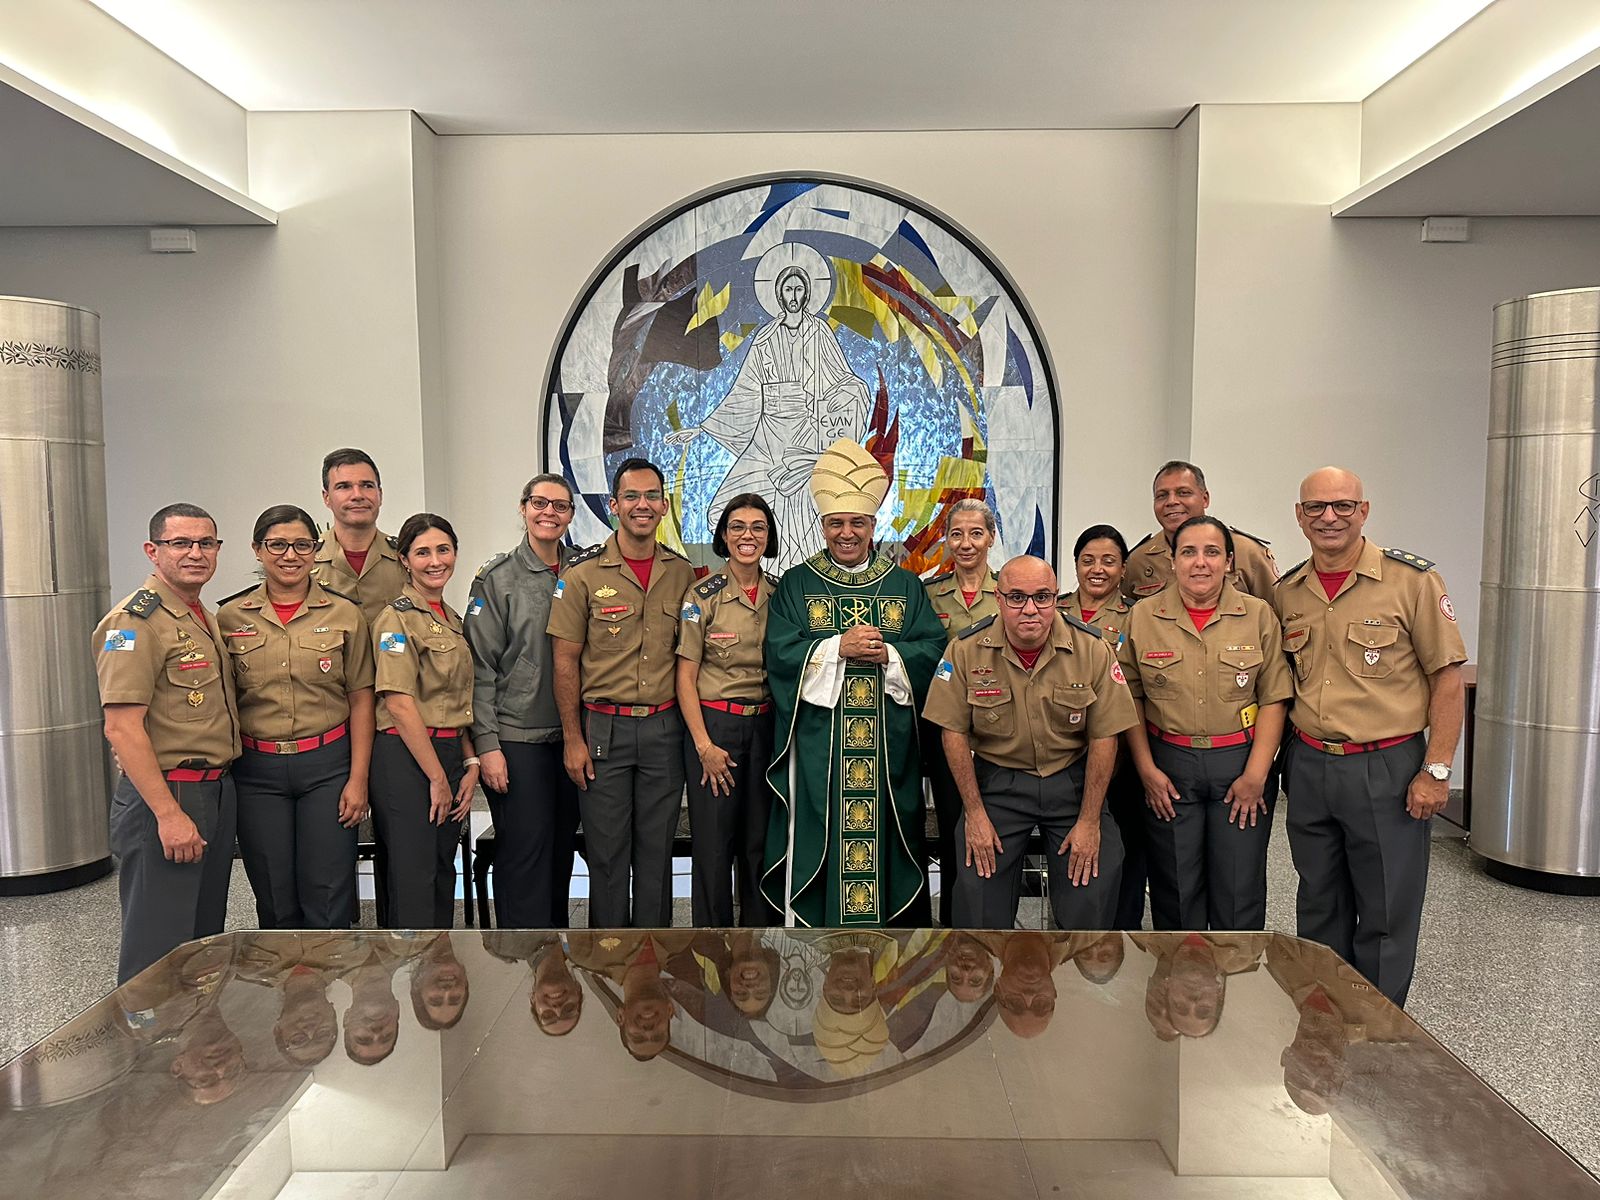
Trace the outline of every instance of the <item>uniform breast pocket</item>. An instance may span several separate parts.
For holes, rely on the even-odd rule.
[[[1361,677],[1380,678],[1388,676],[1394,668],[1400,631],[1399,626],[1386,624],[1370,625],[1364,624],[1351,624],[1348,628],[1346,646],[1346,665],[1351,674]]]
[[[623,623],[634,615],[634,606],[630,604],[603,604],[591,606],[590,615],[594,628],[589,638],[597,650],[605,651],[619,648],[627,639],[623,631]]]
[[[1181,649],[1141,649],[1138,658],[1138,669],[1141,684],[1147,696],[1158,697],[1172,694],[1178,678],[1177,670],[1183,662],[1184,655]]]
[[[265,639],[259,635],[251,638],[237,638],[229,640],[227,646],[229,663],[237,686],[242,690],[256,684],[265,683],[268,664],[264,656],[257,653],[265,644]]]
[[[299,656],[304,664],[317,675],[326,675],[336,679],[343,679],[343,638],[332,633],[307,635],[301,637],[298,642]]]
[[[1218,694],[1221,699],[1230,700],[1249,699],[1254,693],[1256,681],[1264,660],[1263,654],[1258,650],[1246,650],[1224,651],[1218,654],[1217,678]]]
[[[470,691],[472,680],[472,665],[470,655],[463,640],[447,634],[420,638],[426,670],[434,686],[454,691],[463,690]]]
[[[713,631],[707,634],[705,644],[707,653],[719,660],[726,660],[732,657],[741,640],[738,633],[731,631]]]
[[[1088,727],[1088,712],[1095,699],[1095,691],[1087,686],[1055,686],[1052,690],[1049,712],[1050,722],[1058,732],[1070,735],[1083,735]]]
[[[176,721],[194,721],[208,719],[225,706],[225,702],[219,666],[208,653],[205,658],[187,662],[173,662],[168,664],[166,672],[168,687],[167,709],[169,717]]]
[[[972,725],[974,734],[987,737],[1008,738],[1014,735],[1016,722],[1012,694],[1010,688],[969,688],[968,698],[972,711]]]
[[[1309,626],[1285,626],[1283,630],[1284,646],[1293,667],[1297,680],[1303,682],[1307,679],[1309,672],[1309,650],[1310,630]]]

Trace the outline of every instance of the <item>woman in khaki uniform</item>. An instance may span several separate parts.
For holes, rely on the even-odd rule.
[[[1175,579],[1163,591],[1134,605],[1120,656],[1142,719],[1125,736],[1145,791],[1152,922],[1156,929],[1264,929],[1266,905],[1266,855],[1274,797],[1266,794],[1270,770],[1283,732],[1287,703],[1294,690],[1276,617],[1264,601],[1241,593],[1225,579],[1233,564],[1233,534],[1216,519],[1204,516],[1185,521],[1174,540]]]
[[[771,508],[761,496],[749,492],[730,499],[714,528],[713,551],[727,560],[726,569],[688,587],[680,614],[676,690],[686,732],[684,753],[692,846],[692,915],[696,927],[734,926],[733,881],[737,877],[740,926],[763,927],[773,923],[773,915],[759,890],[771,796],[763,774],[771,760],[775,720],[763,654],[768,602],[774,584],[761,572],[761,559],[775,557],[780,540]]]
[[[982,500],[966,497],[951,506],[943,553],[949,569],[924,581],[925,592],[950,641],[979,620],[998,617],[997,578],[988,561],[998,531],[994,511]],[[954,884],[957,871],[953,831],[962,814],[962,804],[942,748],[940,729],[924,721],[919,724],[924,770],[934,801],[938,840],[936,848],[941,877],[939,911],[940,924],[950,927],[953,917]]]
[[[1121,591],[1129,551],[1123,535],[1113,526],[1101,524],[1088,527],[1078,536],[1073,549],[1077,588],[1058,596],[1058,609],[1099,630],[1115,653],[1125,638],[1130,608]],[[1125,749],[1107,791],[1107,806],[1122,836],[1125,859],[1111,928],[1121,930],[1140,930],[1143,920],[1147,874],[1143,786]]]
[[[397,535],[398,551],[411,580],[400,596],[392,600],[374,625],[378,731],[373,758],[371,797],[376,835],[387,852],[388,918],[395,928],[449,928],[453,924],[456,850],[478,781],[479,765],[470,737],[475,669],[459,616],[443,602],[443,591],[455,569],[456,535],[448,520],[422,512],[407,519]]]
[[[251,545],[261,566],[264,581],[223,601],[218,617],[239,704],[242,753],[233,770],[239,795],[238,840],[262,929],[347,929],[356,906],[356,828],[365,816],[374,730],[373,663],[369,629],[358,605],[312,579],[313,558],[319,543],[313,518],[295,505],[268,508],[256,521]]]

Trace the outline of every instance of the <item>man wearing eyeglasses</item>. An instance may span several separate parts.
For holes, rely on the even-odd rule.
[[[1121,670],[1098,629],[1056,610],[1056,577],[1047,562],[1022,555],[1003,566],[998,582],[999,623],[992,616],[965,629],[951,642],[934,675],[923,716],[943,729],[943,746],[964,807],[956,832],[958,871],[955,882],[954,917],[957,927],[1007,929],[1014,927],[1026,844],[1036,826],[1046,840],[1052,911],[1062,929],[1109,929],[1112,925],[1123,857],[1122,840],[1103,802],[1116,757],[1116,737],[1136,722],[1136,710]]]
[[[183,942],[223,931],[235,838],[236,796],[230,769],[242,750],[232,679],[215,622],[202,605],[199,593],[215,573],[221,544],[211,515],[193,504],[166,505],[151,518],[145,552],[155,568],[142,587],[119,603],[98,625],[92,638],[107,736],[123,770],[114,790],[110,818],[111,848],[118,859],[122,925],[117,978],[123,983]]]
[[[590,880],[589,926],[657,928],[671,926],[671,857],[684,786],[682,715],[676,710],[676,643],[682,596],[695,578],[690,562],[655,539],[666,510],[664,477],[647,459],[625,460],[614,474],[610,506],[618,528],[604,543],[571,557],[552,593],[547,631],[552,636],[555,698],[561,722],[564,770],[580,792],[579,807]]]
[[[1128,553],[1122,586],[1124,598],[1130,603],[1159,593],[1174,579],[1173,542],[1177,529],[1191,518],[1208,514],[1210,498],[1203,471],[1193,463],[1175,459],[1160,466],[1152,482],[1153,508],[1160,529],[1146,536]],[[1240,592],[1269,601],[1279,573],[1267,542],[1230,525],[1235,541],[1235,567],[1226,579]]]
[[[323,501],[332,515],[332,525],[315,557],[314,577],[322,584],[358,603],[370,627],[391,601],[400,596],[409,579],[399,560],[396,538],[381,532],[378,524],[383,498],[380,475],[374,461],[366,452],[355,448],[340,448],[326,454],[322,465]]]
[[[1298,934],[1331,946],[1397,1004],[1404,1004],[1413,973],[1430,853],[1430,821],[1448,800],[1448,782],[1464,715],[1464,687],[1459,666],[1467,657],[1444,582],[1428,560],[1407,551],[1377,548],[1362,535],[1370,509],[1357,475],[1329,466],[1310,474],[1301,485],[1295,516],[1312,549],[1311,558],[1287,572],[1277,588],[1274,602],[1296,678],[1285,772],[1289,845],[1300,880],[1297,898]]]

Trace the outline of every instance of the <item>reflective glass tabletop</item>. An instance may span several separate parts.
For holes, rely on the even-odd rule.
[[[1600,1184],[1351,969],[1323,948],[1282,935],[764,931],[675,931],[239,933],[191,942],[0,1069],[0,1177],[6,1197],[616,1197],[748,1197],[762,1193],[880,1197],[1597,1197]]]

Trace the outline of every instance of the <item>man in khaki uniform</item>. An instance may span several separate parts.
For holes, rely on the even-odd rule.
[[[1292,569],[1278,586],[1274,602],[1296,679],[1285,777],[1290,847],[1300,879],[1297,901],[1299,935],[1328,944],[1397,1004],[1403,1004],[1412,978],[1430,853],[1430,818],[1443,808],[1464,713],[1464,688],[1459,666],[1467,656],[1443,582],[1428,560],[1404,551],[1376,547],[1361,534],[1370,509],[1358,476],[1331,466],[1310,474],[1301,485],[1296,517],[1312,548],[1312,558]]]
[[[619,527],[605,542],[570,559],[553,593],[548,630],[553,639],[555,693],[563,727],[563,764],[580,791],[579,806],[590,878],[589,925],[595,928],[671,926],[671,853],[683,793],[682,720],[675,703],[676,644],[682,597],[695,576],[690,562],[656,541],[655,533],[666,510],[664,479],[653,463],[629,458],[613,477],[611,506]],[[630,865],[634,882],[631,913],[629,899]]]
[[[1153,481],[1153,509],[1160,528],[1140,541],[1129,554],[1122,584],[1123,595],[1130,603],[1158,593],[1174,578],[1172,540],[1178,528],[1191,517],[1205,515],[1211,502],[1202,470],[1194,464],[1175,459],[1162,465]],[[1227,580],[1243,593],[1270,601],[1279,574],[1267,542],[1230,525],[1236,544],[1235,565]]]
[[[396,539],[379,531],[378,521],[382,503],[381,480],[375,463],[363,450],[342,447],[329,453],[322,462],[323,500],[333,517],[333,524],[315,558],[314,579],[358,604],[371,627],[387,604],[400,595],[409,579],[399,560]]]
[[[1056,577],[1044,561],[1023,555],[1006,563],[999,575],[1000,623],[988,619],[966,629],[948,647],[931,684],[923,716],[943,729],[943,746],[965,808],[956,841],[967,849],[955,883],[955,922],[958,927],[1011,929],[1015,923],[1025,845],[1036,825],[1056,852],[1047,856],[1052,908],[1062,929],[1108,929],[1117,895],[1122,858],[1120,834],[1103,805],[1115,759],[1117,735],[1135,723],[1135,709],[1119,665],[1098,630],[1056,612]]]
[[[223,931],[235,836],[236,795],[229,769],[242,748],[233,688],[217,627],[200,602],[201,589],[214,575],[221,543],[211,516],[192,504],[173,504],[153,515],[144,549],[155,568],[143,587],[117,605],[96,627],[93,641],[106,733],[123,769],[113,794],[110,818],[111,848],[119,860],[119,889],[123,919],[118,971],[121,984],[183,942]]]

